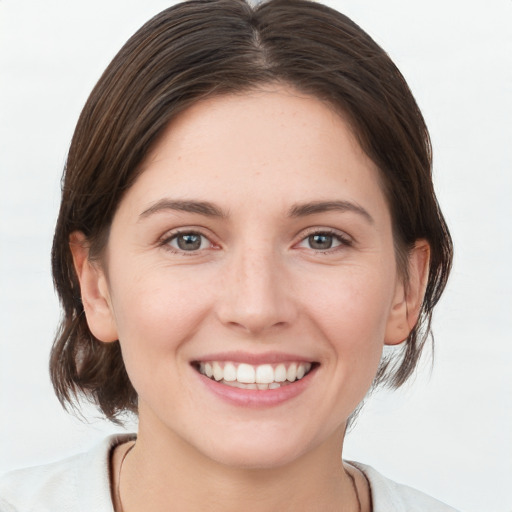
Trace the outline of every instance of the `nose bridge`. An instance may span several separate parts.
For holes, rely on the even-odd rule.
[[[269,328],[289,323],[293,315],[293,308],[285,284],[285,277],[280,259],[271,242],[261,243],[253,243],[249,240],[241,246],[232,254],[226,272],[226,280],[221,314],[223,322],[232,325],[237,325],[252,333],[258,333]]]

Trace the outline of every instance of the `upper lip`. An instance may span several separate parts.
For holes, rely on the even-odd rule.
[[[306,357],[301,355],[290,353],[272,351],[261,353],[252,353],[240,351],[231,351],[227,352],[219,352],[206,354],[194,359],[192,362],[206,362],[210,361],[242,363],[245,363],[253,365],[270,364],[275,364],[289,362],[297,362],[312,363],[316,361],[310,357]]]

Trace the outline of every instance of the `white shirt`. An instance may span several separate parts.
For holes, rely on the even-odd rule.
[[[114,512],[111,495],[110,480],[110,454],[113,447],[134,437],[125,434],[124,436],[110,436],[92,450],[51,464],[13,471],[0,479],[0,512]],[[358,463],[349,462],[364,473],[370,484],[374,512],[457,512],[456,510],[412,488],[394,482],[384,477],[371,467]]]

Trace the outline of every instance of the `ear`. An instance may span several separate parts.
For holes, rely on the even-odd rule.
[[[118,340],[118,335],[111,303],[107,279],[104,272],[99,264],[89,259],[89,248],[87,239],[82,232],[76,231],[70,234],[69,243],[75,269],[80,285],[81,297],[88,325],[91,332],[98,340],[105,342],[111,342]]]
[[[417,241],[408,255],[408,278],[406,283],[403,279],[397,284],[395,295],[386,330],[385,344],[390,345],[395,345],[400,343],[406,339],[417,323],[425,292],[429,274],[430,246],[426,240],[421,239]]]

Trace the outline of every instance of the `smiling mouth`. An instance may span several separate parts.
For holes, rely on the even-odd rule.
[[[292,384],[297,381],[302,379],[314,369],[319,364],[312,362],[295,362],[275,364],[269,364],[253,365],[245,363],[224,362],[216,361],[209,361],[207,362],[197,362],[193,363],[193,367],[201,374],[213,380],[225,385],[242,389],[265,390],[271,390]]]

